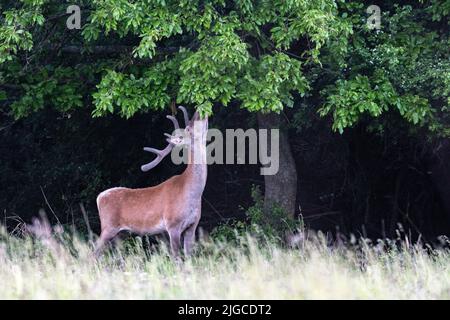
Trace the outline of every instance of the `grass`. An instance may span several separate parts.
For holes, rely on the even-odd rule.
[[[397,241],[378,241],[375,245],[362,240],[344,245],[330,245],[320,233],[302,241],[294,248],[288,248],[247,236],[243,237],[236,243],[227,243],[209,240],[200,243],[194,255],[180,263],[174,261],[167,255],[167,247],[164,243],[152,249],[145,249],[139,238],[111,250],[98,260],[92,258],[92,244],[76,235],[58,230],[50,236],[36,234],[20,237],[13,236],[0,229],[0,299],[450,299],[450,252],[446,249],[432,249],[419,245],[411,245],[407,240]]]

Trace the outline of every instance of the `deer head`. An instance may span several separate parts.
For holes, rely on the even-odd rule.
[[[162,150],[149,147],[145,147],[144,150],[156,154],[156,158],[148,164],[141,166],[141,170],[145,172],[153,168],[157,165],[172,151],[174,147],[179,146],[187,147],[190,151],[190,162],[194,161],[197,162],[202,158],[206,155],[206,139],[208,127],[208,118],[206,115],[202,120],[197,110],[190,121],[187,111],[183,106],[177,107],[182,111],[184,118],[185,128],[180,128],[178,121],[174,116],[169,115],[165,116],[172,121],[175,129],[172,134],[164,133],[167,138],[168,145]]]

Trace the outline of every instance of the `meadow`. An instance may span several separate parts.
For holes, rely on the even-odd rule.
[[[450,250],[443,248],[433,249],[422,244],[411,244],[407,237],[394,240],[380,240],[373,242],[363,239],[352,239],[342,244],[332,243],[322,233],[306,235],[293,246],[286,246],[267,240],[245,235],[232,242],[206,239],[199,242],[194,255],[177,262],[170,257],[165,242],[147,246],[145,238],[133,238],[111,248],[99,260],[92,257],[92,240],[85,239],[76,233],[56,229],[49,235],[38,233],[18,236],[7,233],[3,227],[0,232],[0,299],[450,299]]]

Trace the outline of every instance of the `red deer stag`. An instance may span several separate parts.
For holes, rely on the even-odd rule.
[[[144,148],[144,150],[156,154],[156,158],[151,162],[141,167],[142,172],[148,171],[161,162],[163,158],[169,154],[174,147],[184,145],[188,150],[188,165],[182,174],[174,176],[156,186],[138,189],[133,189],[120,187],[108,189],[97,196],[97,203],[101,226],[101,234],[96,244],[95,254],[98,256],[107,242],[114,238],[120,231],[126,230],[139,234],[158,234],[166,231],[170,238],[171,251],[174,257],[178,257],[181,245],[181,237],[184,236],[184,252],[186,256],[190,254],[195,238],[195,232],[201,216],[201,200],[207,177],[206,150],[206,141],[208,126],[208,118],[201,119],[197,111],[190,121],[186,109],[180,105],[179,109],[184,113],[185,128],[180,130],[177,119],[171,115],[166,116],[173,122],[175,130],[173,135],[166,134],[168,145],[162,150],[151,148]]]

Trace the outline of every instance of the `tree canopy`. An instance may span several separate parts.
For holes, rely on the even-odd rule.
[[[172,102],[194,104],[201,113],[211,113],[213,103],[225,106],[232,100],[237,100],[242,107],[252,111],[279,111],[294,104],[293,95],[303,96],[310,91],[315,79],[327,77],[330,83],[322,83],[324,103],[320,109],[321,115],[332,114],[334,121],[333,128],[340,131],[354,124],[365,114],[377,117],[394,107],[406,120],[414,124],[429,124],[431,129],[437,129],[439,122],[434,120],[445,112],[448,105],[449,84],[448,37],[446,32],[449,1],[432,1],[416,6],[386,3],[382,11],[382,30],[368,30],[367,25],[366,3],[362,1],[336,1],[326,0],[304,1],[130,1],[111,0],[85,1],[80,3],[83,26],[81,31],[66,29],[65,2],[39,0],[19,2],[7,1],[2,10],[0,59],[3,83],[19,86],[13,95],[2,91],[3,100],[12,96],[11,108],[17,118],[49,106],[64,112],[83,107],[86,99],[92,99],[94,117],[114,111],[128,118],[139,112],[164,108]],[[102,50],[113,53],[113,57],[94,55]],[[432,108],[435,101],[440,102],[441,108]]]

